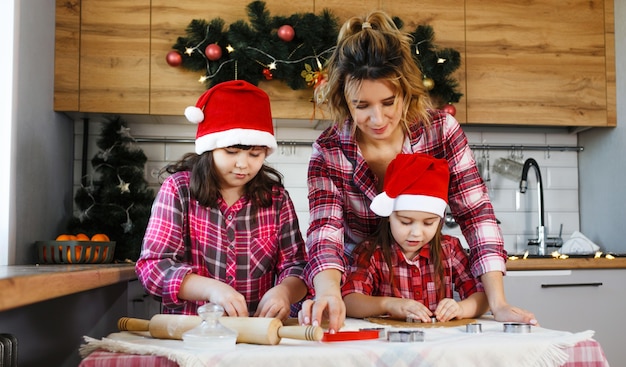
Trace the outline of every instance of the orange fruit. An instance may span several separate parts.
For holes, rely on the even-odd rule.
[[[75,259],[78,261],[76,262],[81,261],[82,257],[81,258],[83,247],[84,246],[75,246]]]
[[[71,255],[72,255],[69,246],[66,251],[66,258],[67,262],[71,264],[72,263],[72,259]]]
[[[90,237],[83,233],[79,233],[75,235],[76,239],[76,240],[81,241],[90,241]]]
[[[62,234],[58,236],[57,235],[56,241],[69,241],[76,240],[76,236],[69,234]]]
[[[91,257],[92,248],[91,245],[85,248],[85,261],[89,262],[89,261]],[[95,251],[94,252],[95,254]]]
[[[99,262],[104,262],[104,261],[107,257],[109,248],[105,247],[101,249],[102,251],[101,257],[99,258]]]
[[[106,234],[98,233],[99,234],[95,234],[91,237],[91,241],[104,242],[109,242],[110,240],[108,236]]]

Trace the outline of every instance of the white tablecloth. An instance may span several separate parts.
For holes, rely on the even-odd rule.
[[[478,367],[493,366],[521,367],[532,366],[560,366],[569,360],[565,349],[593,337],[593,331],[573,333],[533,327],[530,333],[513,334],[503,332],[503,324],[489,319],[478,319],[482,326],[482,334],[470,334],[465,332],[465,326],[440,328],[424,328],[424,342],[390,342],[383,340],[349,341],[345,342],[317,342],[283,339],[279,345],[269,346],[245,344],[237,344],[233,350],[199,352],[185,348],[183,342],[178,340],[160,340],[127,332],[114,333],[101,340],[85,337],[86,344],[81,347],[81,355],[85,356],[97,349],[126,353],[164,356],[182,367],[222,366],[226,367],[271,366],[275,367],[376,366],[474,366]],[[381,325],[358,319],[347,319],[342,330],[357,330],[361,328],[381,327]],[[385,326],[389,331],[395,328]]]

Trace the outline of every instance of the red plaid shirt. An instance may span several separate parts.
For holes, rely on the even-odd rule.
[[[136,264],[136,270],[139,279],[148,293],[161,298],[166,313],[196,314],[197,307],[205,303],[180,300],[178,294],[182,280],[189,272],[216,279],[233,287],[245,297],[250,314],[255,311],[261,298],[268,290],[288,276],[295,276],[302,279],[305,262],[305,249],[294,206],[287,192],[281,187],[274,187],[272,205],[267,208],[259,208],[256,214],[251,214],[251,204],[245,196],[229,207],[220,199],[218,208],[203,207],[195,200],[189,198],[189,172],[178,172],[167,178],[162,185],[155,200],[144,238],[142,252]],[[191,247],[191,261],[185,261],[184,233],[190,233]]]
[[[409,299],[414,299],[421,302],[431,310],[435,310],[440,300],[437,295],[437,289],[434,282],[434,265],[430,261],[430,245],[425,245],[414,259],[406,259],[399,245],[394,242],[391,257],[392,270],[389,269],[379,246],[370,258],[369,267],[357,267],[353,266],[342,288],[342,295],[357,293],[374,296],[385,296]],[[446,298],[453,298],[453,291],[457,291],[461,300],[476,292],[484,291],[482,285],[469,271],[469,259],[458,238],[445,235],[442,238],[442,247],[444,263],[444,285]],[[393,285],[390,276],[393,271]]]
[[[308,171],[310,219],[306,242],[309,260],[305,269],[307,281],[311,284],[314,276],[322,270],[335,269],[342,271],[349,268],[351,253],[354,246],[373,233],[380,219],[369,208],[372,199],[379,193],[376,187],[376,178],[361,154],[351,132],[353,123],[348,120],[341,131],[334,125],[325,130],[314,143]],[[432,125],[427,128],[420,124],[413,124],[404,142],[402,153],[423,153],[448,160],[450,172],[449,204],[455,219],[459,223],[470,248],[471,271],[477,277],[488,271],[506,271],[505,264],[506,254],[501,233],[483,181],[476,167],[475,161],[465,135],[457,121],[451,116],[439,111],[432,111]]]

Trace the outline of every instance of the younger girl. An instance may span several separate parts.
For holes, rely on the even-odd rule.
[[[403,319],[409,317],[429,323],[433,315],[440,321],[476,317],[486,312],[489,306],[481,284],[470,272],[468,256],[457,238],[441,234],[441,230],[448,197],[449,173],[447,160],[434,158],[425,154],[400,154],[389,164],[384,181],[384,192],[376,196],[370,206],[373,212],[384,218],[377,232],[354,250],[356,262],[342,289],[347,315],[360,318],[383,315]],[[461,299],[458,303],[453,298],[453,291],[457,291]]]
[[[199,123],[195,144],[196,152],[185,155],[182,160],[165,168],[171,175],[165,179],[154,202],[136,269],[139,278],[147,292],[161,299],[165,313],[196,314],[198,306],[208,302],[221,305],[229,316],[256,316],[285,318],[289,316],[290,306],[303,298],[308,292],[302,276],[305,263],[304,244],[293,204],[283,185],[280,173],[264,164],[265,158],[276,149],[269,99],[264,91],[244,81],[230,81],[218,84],[203,94],[195,106],[186,108],[185,115],[192,122]]]

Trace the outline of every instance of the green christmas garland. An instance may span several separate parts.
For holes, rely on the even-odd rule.
[[[204,71],[199,81],[205,83],[207,89],[216,84],[233,79],[245,80],[255,85],[264,80],[281,80],[294,90],[314,87],[321,79],[325,62],[334,49],[339,29],[338,20],[329,10],[323,10],[321,14],[300,13],[289,16],[270,16],[264,1],[253,1],[247,7],[249,23],[239,19],[226,28],[224,20],[218,17],[208,21],[200,19],[193,19],[186,29],[186,37],[179,37],[166,58],[169,65],[193,71]],[[458,92],[458,83],[451,75],[460,65],[460,53],[452,48],[439,49],[433,44],[434,32],[430,25],[419,25],[412,34],[415,60],[424,75],[424,83],[436,104],[457,103],[463,95]],[[400,18],[394,16],[394,21],[400,29],[404,25]]]

